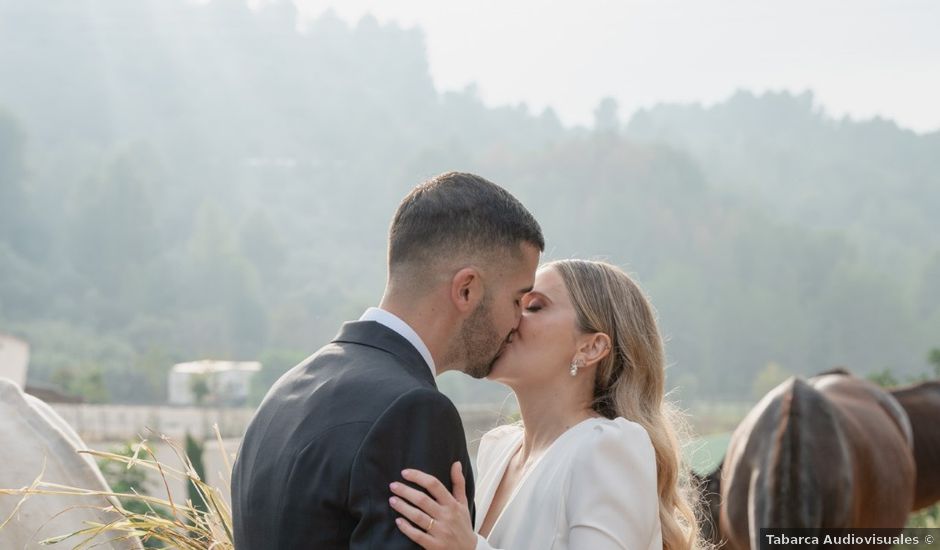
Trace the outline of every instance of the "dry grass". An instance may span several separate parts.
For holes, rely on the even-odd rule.
[[[102,506],[87,506],[116,514],[116,520],[107,524],[87,522],[84,529],[39,541],[44,545],[54,544],[70,539],[75,540],[75,549],[85,549],[110,542],[131,540],[136,538],[150,546],[188,550],[233,550],[231,512],[220,489],[209,485],[202,480],[179,445],[164,435],[160,439],[172,448],[180,463],[180,468],[174,468],[158,461],[146,439],[135,445],[135,451],[132,456],[89,450],[78,451],[101,460],[123,463],[127,469],[140,468],[158,472],[166,487],[167,499],[159,498],[135,492],[129,493],[103,492],[45,482],[41,474],[30,486],[19,489],[0,489],[0,495],[18,495],[22,497],[11,515],[0,524],[0,531],[13,518],[26,499],[34,496],[63,495],[86,497],[93,502],[105,498],[109,504]],[[192,481],[204,505],[205,511],[188,499],[177,501],[169,491],[168,478]],[[147,511],[142,513],[131,511],[121,503],[135,502],[144,504]],[[221,434],[216,426],[216,435],[222,448]],[[231,464],[225,456],[227,471],[231,471]],[[158,513],[158,508],[169,512]]]

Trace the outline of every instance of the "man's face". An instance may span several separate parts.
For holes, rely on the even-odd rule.
[[[517,329],[521,316],[520,299],[532,289],[540,254],[537,247],[524,242],[520,247],[521,253],[519,257],[507,256],[506,264],[490,270],[492,274],[485,284],[485,292],[480,304],[464,323],[459,338],[465,362],[464,372],[475,378],[484,378],[490,373],[493,364],[502,352],[511,335]]]

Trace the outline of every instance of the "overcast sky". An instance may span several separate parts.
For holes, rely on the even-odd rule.
[[[415,0],[296,0],[305,14],[315,17],[328,8],[352,24],[369,12],[383,22],[395,21],[405,28],[420,27],[425,35],[432,76],[440,90],[460,89],[473,82],[489,105],[527,103],[534,112],[551,105],[566,124],[590,123],[594,107],[604,95],[618,99],[623,119],[638,108],[661,102],[718,102],[742,88],[757,92],[768,90],[813,91],[817,100],[831,115],[867,118],[878,115],[896,120],[900,125],[920,132],[940,130],[940,0],[780,0],[772,2],[761,0],[581,0],[577,2],[552,2],[544,0],[477,0],[464,2]]]

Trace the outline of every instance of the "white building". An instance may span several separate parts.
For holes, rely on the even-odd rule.
[[[235,406],[244,404],[249,395],[251,379],[261,368],[261,362],[242,362],[207,360],[193,362],[181,363],[174,365],[169,375],[168,386],[168,400],[171,405],[188,405],[205,404],[217,406]],[[202,403],[198,402],[198,387],[203,387]]]
[[[6,378],[11,380],[22,390],[25,386],[30,353],[30,349],[27,343],[14,337],[0,333],[0,378]]]

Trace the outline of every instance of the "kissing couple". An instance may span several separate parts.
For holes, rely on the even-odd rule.
[[[367,309],[358,321],[345,323],[334,340],[282,376],[271,388],[246,430],[231,476],[235,550],[353,549],[502,550],[686,550],[700,545],[670,408],[664,397],[664,348],[653,309],[642,291],[623,270],[603,262],[564,260],[538,265],[545,244],[539,224],[516,198],[499,186],[473,174],[450,172],[421,183],[400,204],[389,229],[387,286],[379,306]],[[451,370],[503,383],[515,392],[523,421],[491,430],[481,439],[474,477],[458,410],[436,387],[435,376]]]

